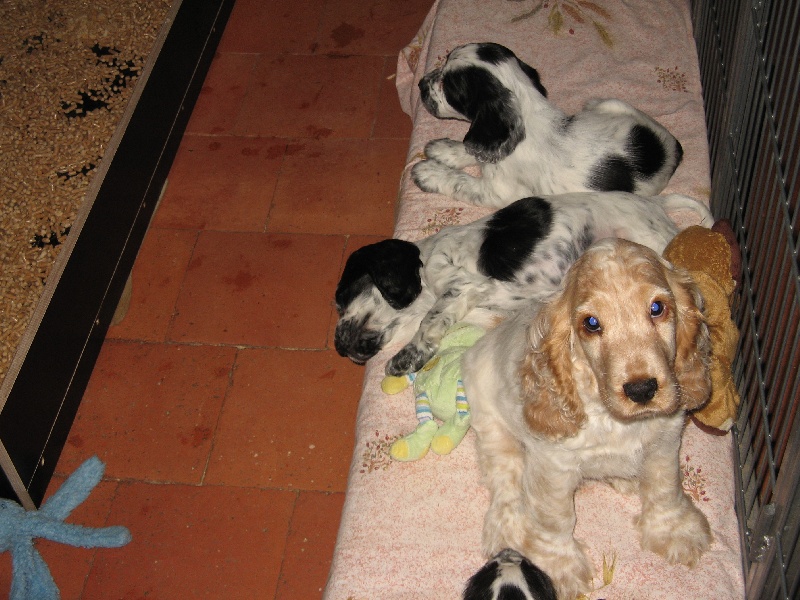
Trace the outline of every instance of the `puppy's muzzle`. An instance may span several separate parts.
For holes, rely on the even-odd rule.
[[[438,112],[437,102],[431,93],[431,87],[435,84],[436,80],[439,75],[439,70],[434,70],[423,76],[418,84],[420,91],[422,103],[432,115],[437,116]]]
[[[645,379],[630,382],[623,384],[623,390],[625,394],[629,399],[638,404],[643,404],[650,401],[655,395],[658,389],[658,381],[654,378]]]
[[[357,364],[363,364],[380,351],[384,343],[383,333],[365,328],[358,320],[348,320],[337,323],[334,339],[335,349],[340,356],[348,358]]]

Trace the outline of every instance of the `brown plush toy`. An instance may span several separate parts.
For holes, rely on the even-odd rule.
[[[705,304],[704,310],[711,339],[712,359],[710,370],[712,385],[711,397],[707,405],[691,415],[698,424],[719,432],[726,432],[731,428],[736,417],[739,400],[739,396],[733,381],[731,363],[734,357],[739,337],[738,329],[731,319],[731,305],[732,295],[740,276],[741,258],[735,236],[728,221],[719,221],[710,229],[694,225],[682,231],[672,240],[663,253],[664,258],[676,266],[688,271],[700,290]]]

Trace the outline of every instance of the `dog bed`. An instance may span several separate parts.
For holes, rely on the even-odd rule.
[[[696,50],[687,0],[436,0],[415,39],[399,55],[396,82],[401,104],[414,123],[406,167],[401,181],[395,236],[413,241],[432,234],[443,226],[469,222],[488,214],[487,210],[421,191],[410,179],[410,167],[422,157],[426,141],[443,137],[463,139],[468,123],[434,119],[421,104],[417,82],[425,73],[442,64],[450,49],[467,42],[492,41],[505,45],[538,70],[551,102],[569,114],[579,111],[585,101],[594,97],[624,99],[658,119],[679,139],[686,154],[664,193],[684,193],[707,202],[710,190],[707,140]],[[385,363],[399,348],[391,346],[367,363],[357,422],[355,447],[342,519],[325,597],[329,600],[459,599],[466,581],[486,560],[479,551],[482,523],[489,495],[481,483],[472,430],[449,456],[430,454],[413,463],[394,462],[389,456],[390,442],[416,427],[412,390],[388,397],[380,389]],[[713,529],[714,543],[695,568],[667,564],[660,556],[641,550],[632,521],[639,510],[639,498],[624,496],[602,483],[587,483],[576,493],[576,537],[584,542],[595,569],[594,589],[586,598],[642,599],[647,598],[742,598],[744,594],[738,527],[734,507],[734,473],[731,435],[709,435],[690,423],[685,432],[681,455],[685,489],[705,513]],[[679,226],[691,225],[690,215],[672,214]]]

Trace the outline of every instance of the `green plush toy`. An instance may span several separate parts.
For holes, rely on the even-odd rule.
[[[399,377],[387,376],[380,385],[386,394],[396,394],[405,389],[410,383],[414,382],[416,414],[419,424],[414,431],[394,442],[390,449],[390,455],[397,461],[415,461],[425,456],[429,448],[439,455],[447,455],[459,444],[469,429],[471,416],[461,376],[461,356],[484,334],[484,330],[476,326],[460,323],[450,328],[442,339],[439,351],[419,372]],[[443,422],[440,427],[437,423],[436,418]]]

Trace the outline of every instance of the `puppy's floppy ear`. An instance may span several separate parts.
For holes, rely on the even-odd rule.
[[[450,106],[471,122],[470,128],[463,140],[466,151],[482,162],[495,163],[509,155],[526,136],[523,122],[510,91],[503,86],[498,79],[485,68],[471,66],[450,71],[444,74],[442,81],[446,98]]]
[[[547,98],[547,91],[541,82],[541,80],[537,70],[526,63],[517,58],[517,63],[521,70],[527,75],[535,89],[544,97]]]
[[[687,272],[679,269],[673,269],[665,267],[668,281],[676,300],[676,355],[674,371],[681,390],[681,405],[688,410],[700,409],[709,400],[711,392],[711,382],[709,368],[711,349],[710,336],[703,312],[703,299],[697,287]]]
[[[463,141],[467,152],[477,158],[480,162],[491,163],[496,163],[508,156],[525,137],[525,130],[522,120],[515,107],[509,101],[499,100],[485,105],[477,113]]]
[[[560,297],[544,307],[535,317],[529,328],[529,351],[523,359],[520,371],[524,418],[529,428],[534,432],[555,440],[576,435],[587,418],[576,390],[571,370],[571,327],[567,300],[563,292]]]
[[[420,270],[422,266],[419,248],[414,244],[403,240],[389,239],[357,249],[348,259],[344,271],[337,287],[335,299],[338,307],[345,307],[371,283],[375,285],[392,308],[399,310],[409,306],[419,295],[422,289]]]

